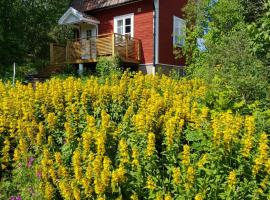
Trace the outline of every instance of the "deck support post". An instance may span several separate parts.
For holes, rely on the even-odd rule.
[[[112,55],[114,58],[115,54],[115,35],[113,32],[112,37]]]
[[[54,47],[53,43],[50,43],[50,64],[53,64],[54,62]]]
[[[82,75],[84,70],[84,66],[81,62],[81,64],[79,64],[78,74],[81,75]]]

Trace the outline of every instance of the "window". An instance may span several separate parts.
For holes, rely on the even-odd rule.
[[[122,35],[126,35],[126,34],[131,36],[132,38],[134,35],[134,14],[129,14],[127,15],[119,16],[114,18],[114,32]]]
[[[92,37],[93,36],[92,32],[92,29],[90,29],[86,31],[87,35],[87,39]]]
[[[180,47],[184,45],[185,39],[185,34],[186,24],[185,20],[182,19],[178,17],[174,16],[173,21],[174,19],[173,36],[173,42],[174,46]]]

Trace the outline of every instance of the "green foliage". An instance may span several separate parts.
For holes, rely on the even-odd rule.
[[[98,61],[96,66],[96,70],[98,75],[104,77],[109,76],[114,74],[115,75],[120,75],[122,74],[122,70],[120,66],[121,66],[121,61],[119,57],[117,56],[110,56],[108,57],[102,57],[98,58]]]
[[[9,66],[14,62],[21,64],[35,62],[36,59],[48,60],[49,56],[49,42],[56,40],[56,35],[65,37],[69,31],[65,28],[54,28],[58,26],[57,21],[68,6],[69,0],[63,0],[54,1],[46,0],[35,0],[27,1],[15,0],[13,1],[0,1],[0,66]],[[64,34],[57,34],[61,32]]]
[[[266,65],[270,66],[270,50],[269,52],[270,46],[270,1],[268,1],[268,2],[264,4],[264,10],[261,12],[263,13],[257,21],[252,23],[248,27],[251,34],[252,44],[252,50],[257,57],[265,63],[265,65]]]
[[[190,0],[184,10],[186,14],[188,25],[186,42],[182,50],[178,54],[182,53],[186,58],[188,66],[187,70],[190,77],[198,77],[204,79],[212,88],[209,95],[210,101],[214,107],[221,109],[227,109],[235,106],[237,111],[241,106],[243,112],[247,109],[247,105],[252,104],[259,100],[262,102],[262,108],[269,104],[269,67],[265,64],[267,60],[266,55],[259,57],[258,54],[268,53],[267,49],[269,44],[267,43],[270,29],[265,21],[269,20],[265,14],[261,19],[265,22],[263,26],[265,31],[257,28],[258,22],[253,26],[254,36],[250,37],[248,26],[246,11],[247,7],[251,10],[250,3],[244,3],[240,0],[231,0],[233,1],[221,0],[217,1],[207,0],[198,1]],[[197,38],[203,38],[206,49],[205,51],[200,50],[197,44]],[[253,54],[255,46],[257,48],[257,54]],[[254,17],[259,17],[255,12]],[[262,36],[267,40],[261,40]]]
[[[21,164],[17,164],[12,172],[10,179],[3,179],[1,180],[0,189],[0,199],[9,199],[12,197],[21,197],[22,199],[26,199],[31,200],[40,199],[40,200],[44,199],[41,195],[42,193],[39,188],[39,179],[37,175],[33,169],[33,166],[29,166],[23,165],[20,163]]]

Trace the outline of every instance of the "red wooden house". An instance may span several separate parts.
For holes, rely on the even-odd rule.
[[[69,8],[59,21],[60,25],[69,25],[74,27],[75,39],[71,41],[68,41],[66,45],[51,44],[51,62],[55,64],[60,63],[77,63],[82,67],[84,63],[96,62],[97,56],[119,55],[124,62],[139,64],[140,68],[148,73],[155,73],[157,66],[162,66],[168,69],[174,66],[183,66],[183,61],[174,59],[173,49],[176,47],[180,48],[184,41],[182,37],[184,33],[185,23],[182,16],[181,9],[185,4],[187,0],[93,0],[73,0]]]

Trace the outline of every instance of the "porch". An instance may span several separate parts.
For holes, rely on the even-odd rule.
[[[141,60],[141,41],[132,37],[128,35],[122,35],[114,33],[106,34],[91,37],[78,39],[69,41],[65,44],[58,44],[54,43],[50,44],[50,61],[51,65],[66,64],[73,64],[92,63],[97,62],[98,57],[105,56],[119,56],[123,62],[130,63],[139,64]]]

